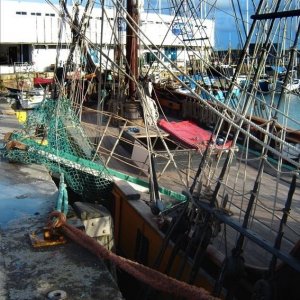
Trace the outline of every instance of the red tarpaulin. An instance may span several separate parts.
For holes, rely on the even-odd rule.
[[[44,85],[53,83],[53,78],[49,78],[35,77],[34,80],[34,85]]]
[[[158,125],[172,136],[176,138],[180,142],[191,148],[199,150],[204,150],[208,144],[213,133],[200,127],[191,121],[169,122],[163,119],[158,122]],[[227,149],[231,147],[233,141],[228,141],[224,143],[223,139],[213,136],[211,147],[218,149]]]

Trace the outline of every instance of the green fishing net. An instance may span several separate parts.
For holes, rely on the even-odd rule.
[[[71,102],[67,99],[62,98],[57,100],[45,99],[41,105],[29,113],[24,129],[11,135],[10,140],[22,143],[26,149],[18,149],[18,147],[13,147],[5,151],[5,155],[9,160],[25,163],[35,163],[45,165],[51,173],[63,174],[68,187],[81,196],[86,200],[94,201],[100,199],[109,195],[112,189],[112,180],[103,164],[100,156],[96,155],[88,139],[81,126],[75,109],[71,106]]]

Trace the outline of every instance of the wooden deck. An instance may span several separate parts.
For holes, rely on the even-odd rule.
[[[267,242],[273,247],[283,215],[283,211],[289,190],[289,185],[294,173],[286,166],[280,174],[272,164],[267,160],[260,182],[258,192],[253,205],[247,227],[253,231],[263,242]],[[234,162],[226,173],[217,197],[218,205],[222,204],[224,196],[228,195],[228,202],[226,206],[226,210],[235,222],[242,226],[250,195],[253,189],[258,170],[259,160],[255,155],[250,153],[247,162],[239,162],[242,152],[238,151],[234,155]],[[163,168],[168,164],[168,159],[161,160],[157,175],[160,185],[180,193],[187,190],[192,183],[202,156],[196,151],[191,151],[188,159],[180,160],[178,149],[171,152],[177,165],[177,169],[171,161],[166,169]],[[299,179],[293,197],[291,209],[288,216],[287,224],[283,229],[284,234],[281,249],[288,255],[300,238],[300,184]],[[272,255],[251,241],[246,238],[243,247],[246,263],[267,268],[271,260]],[[224,152],[220,164],[217,168],[216,156],[212,156],[209,164],[201,174],[202,191],[212,194],[226,157]],[[235,246],[239,233],[230,227],[223,224],[221,232],[213,239],[212,244],[222,253],[229,253]],[[142,170],[138,162],[130,166],[121,162],[114,157],[109,161],[109,167],[113,168],[142,177],[147,180],[148,174],[148,164]],[[109,130],[110,137],[105,142],[107,153],[113,148],[120,134],[121,128],[111,126]],[[128,158],[128,147],[118,147],[116,149],[117,155]],[[86,132],[91,138],[95,133],[95,127],[89,125]],[[91,116],[85,117],[85,121],[93,122]],[[104,128],[97,129],[103,132]],[[149,200],[148,194],[145,201]]]

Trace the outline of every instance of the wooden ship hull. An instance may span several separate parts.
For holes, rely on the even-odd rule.
[[[156,263],[158,252],[165,239],[165,235],[156,219],[153,215],[147,204],[141,200],[131,200],[124,190],[117,185],[113,192],[114,198],[115,241],[120,253],[124,253],[127,258],[137,261],[148,266],[152,266]],[[216,289],[215,281],[218,277],[223,267],[225,255],[212,245],[208,245],[201,263],[201,268],[195,265],[195,248],[188,257],[185,252],[188,241],[185,241],[186,244],[179,249],[175,242],[170,242],[157,269],[161,272],[183,281],[187,282],[191,282],[191,274],[195,273],[195,266],[197,269],[197,276],[193,279],[193,284],[203,287],[211,293]],[[269,269],[249,264],[244,265],[240,274],[231,274],[233,278],[227,278],[224,288],[232,288],[232,285],[236,285],[234,290],[235,298],[240,299],[253,299],[257,283],[262,281],[263,290],[260,292],[265,295],[272,295],[269,299],[285,299],[288,292],[290,299],[297,299],[298,295],[297,287],[300,277],[299,272],[292,268],[288,264],[282,263],[277,266],[272,284],[272,288],[262,280]],[[298,243],[290,253],[290,258],[298,262],[300,253]],[[238,270],[238,266],[233,263],[234,272]],[[162,299],[167,295],[161,294]],[[254,257],[260,253],[253,253]],[[241,278],[234,278],[236,276],[241,276]],[[221,297],[225,297],[225,292]]]
[[[211,128],[215,126],[218,121],[218,115],[208,109],[205,104],[200,103],[195,95],[183,93],[173,90],[163,88],[159,85],[154,85],[155,97],[159,104],[167,115],[178,119],[191,120],[206,128]],[[276,123],[275,127],[278,137],[283,130],[285,133],[285,141],[294,145],[300,145],[300,130],[296,130],[292,128],[285,128],[280,124]],[[268,121],[263,116],[251,115],[245,117],[260,127],[265,127],[268,125]],[[215,101],[206,100],[210,105],[220,111],[224,110],[224,105]],[[253,126],[250,131],[259,139],[263,141],[265,135],[261,133]],[[229,125],[225,120],[221,130],[225,135],[228,131]],[[242,134],[239,137],[241,143],[243,139]],[[276,143],[274,140],[271,144],[275,147]],[[253,144],[254,149],[258,144]],[[292,157],[297,160],[297,156]]]

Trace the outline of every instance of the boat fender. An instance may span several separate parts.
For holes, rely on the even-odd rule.
[[[68,197],[67,186],[64,181],[64,175],[65,174],[61,173],[60,178],[59,188],[57,201],[56,204],[56,210],[60,212],[62,212],[66,215],[67,215],[68,209]]]
[[[150,205],[150,207],[152,214],[157,216],[158,214],[159,216],[160,210],[156,205],[156,204],[153,203],[153,204]]]
[[[216,139],[216,144],[219,146],[224,144],[225,140],[223,138],[219,137]]]

